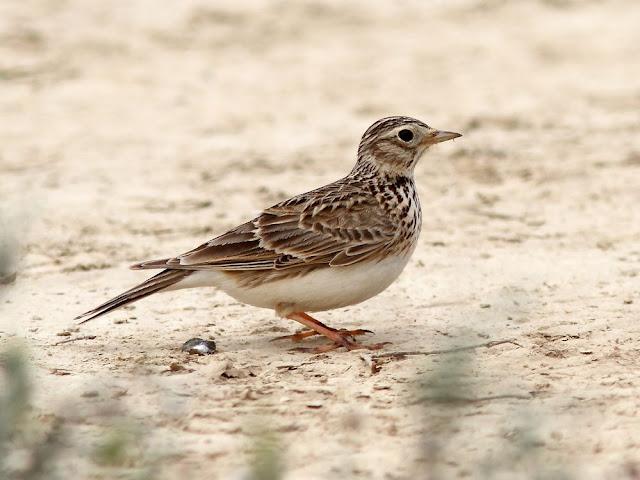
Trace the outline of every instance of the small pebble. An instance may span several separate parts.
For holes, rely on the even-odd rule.
[[[203,355],[212,354],[216,352],[216,343],[212,340],[206,340],[199,338],[194,338],[187,341],[182,345],[181,350],[188,353],[192,354]]]

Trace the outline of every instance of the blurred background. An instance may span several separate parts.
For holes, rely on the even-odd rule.
[[[11,0],[0,2],[0,203],[2,245],[11,245],[0,269],[0,350],[20,339],[22,354],[8,354],[4,379],[23,358],[33,388],[24,402],[34,406],[20,420],[39,424],[39,434],[19,449],[28,452],[51,429],[65,428],[65,443],[44,471],[64,470],[76,478],[108,478],[143,474],[153,477],[206,473],[209,478],[550,478],[547,468],[563,478],[640,478],[640,397],[637,384],[640,287],[640,2],[628,0],[275,1],[151,1]],[[462,138],[430,150],[416,170],[424,214],[423,234],[413,261],[397,284],[366,304],[321,315],[332,326],[372,328],[377,340],[394,342],[390,350],[435,350],[508,339],[517,341],[473,350],[473,358],[453,367],[436,355],[386,360],[377,373],[369,356],[353,352],[308,359],[268,339],[297,327],[211,291],[182,292],[146,301],[78,329],[71,318],[145,277],[125,267],[136,261],[182,252],[242,222],[267,205],[341,177],[351,169],[360,136],[373,121],[388,115],[411,115],[435,127],[464,133]],[[214,336],[221,352],[211,357],[193,359],[176,348],[192,336]],[[432,397],[419,386],[454,374],[465,378],[463,393]],[[15,457],[7,471],[35,471],[24,458],[41,458],[34,454]],[[117,456],[140,437],[149,440],[148,451]],[[0,432],[0,444],[16,441]]]

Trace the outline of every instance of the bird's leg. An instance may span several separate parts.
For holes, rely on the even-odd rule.
[[[293,339],[296,338],[302,339],[315,334],[323,335],[334,343],[314,348],[298,348],[296,350],[314,353],[323,353],[340,347],[344,347],[348,350],[363,349],[376,350],[381,348],[388,342],[370,345],[364,345],[356,342],[353,338],[356,335],[361,335],[370,331],[364,330],[358,330],[350,331],[334,329],[325,325],[304,312],[295,312],[288,315],[287,318],[297,321],[309,328],[314,332],[304,331],[289,337]],[[300,334],[300,338],[295,336]]]

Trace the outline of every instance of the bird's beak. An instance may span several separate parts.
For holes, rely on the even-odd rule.
[[[429,145],[439,143],[457,138],[463,135],[459,133],[432,129],[425,137],[423,141],[424,144]]]

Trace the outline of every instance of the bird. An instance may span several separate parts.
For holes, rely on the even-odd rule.
[[[215,287],[242,303],[275,311],[278,316],[298,322],[307,328],[297,333],[276,338],[298,342],[315,335],[325,336],[329,343],[313,348],[298,348],[313,353],[324,353],[338,348],[378,350],[388,343],[364,344],[356,338],[371,331],[363,329],[351,330],[331,328],[308,314],[355,305],[379,294],[395,281],[407,264],[418,243],[422,220],[421,208],[414,177],[415,166],[428,148],[436,144],[460,137],[460,133],[435,129],[420,120],[405,116],[391,116],[380,119],[366,129],[359,144],[355,166],[345,177],[321,187],[292,197],[263,210],[258,216],[178,256],[136,263],[129,268],[136,270],[161,270],[156,275],[95,308],[75,317],[83,323],[155,293],[198,287]]]

